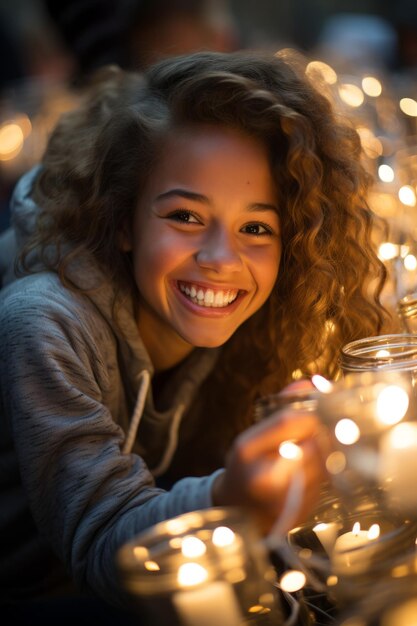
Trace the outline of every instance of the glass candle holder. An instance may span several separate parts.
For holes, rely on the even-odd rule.
[[[404,329],[407,333],[412,334],[417,334],[417,293],[407,295],[401,299],[398,304],[398,313]]]
[[[121,548],[118,553],[117,560],[121,583],[138,612],[149,617],[151,623],[173,626],[211,626],[218,624],[225,626],[238,626],[243,623],[271,625],[282,624],[280,599],[275,586],[276,575],[263,544],[252,525],[238,508],[213,508],[205,510],[188,513],[156,525]]]
[[[370,337],[354,341],[347,344],[342,348],[339,363],[343,375],[346,376],[352,373],[357,373],[371,371],[395,371],[409,372],[412,382],[417,374],[417,336],[412,334],[405,333],[403,334],[393,334]]]

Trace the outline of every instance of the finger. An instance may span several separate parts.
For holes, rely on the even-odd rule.
[[[311,413],[299,414],[289,412],[278,416],[274,416],[263,421],[250,428],[239,436],[237,440],[237,445],[240,450],[240,454],[243,460],[249,461],[261,455],[271,453],[278,449],[279,444],[287,440],[292,440],[299,442],[315,436],[320,431],[320,424],[314,414]]]

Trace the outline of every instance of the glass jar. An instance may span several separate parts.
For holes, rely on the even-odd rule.
[[[251,523],[238,508],[215,508],[191,512],[157,524],[121,548],[116,556],[121,583],[138,614],[149,618],[149,623],[166,624],[173,626],[211,626],[216,623],[225,626],[239,626],[243,623],[269,626],[282,623],[281,601],[276,586],[276,574],[263,543]]]
[[[343,375],[345,376],[351,373],[357,373],[369,371],[390,371],[395,370],[405,372],[409,372],[413,380],[417,373],[417,335],[409,334],[396,334],[382,335],[360,339],[347,344],[342,348],[339,363]]]
[[[408,333],[413,334],[417,334],[417,293],[407,295],[400,300],[398,304],[398,313],[404,329]]]

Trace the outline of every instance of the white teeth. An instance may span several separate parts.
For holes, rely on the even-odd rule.
[[[233,302],[237,298],[238,290],[226,291],[215,291],[212,289],[202,290],[204,289],[193,284],[191,285],[182,283],[178,283],[180,290],[195,303],[201,306],[208,307],[222,308],[227,306]]]
[[[219,291],[220,292],[216,292],[214,299],[214,305],[217,306],[222,306],[223,304],[223,292]]]
[[[206,305],[208,304],[212,304],[214,301],[214,294],[213,290],[209,289],[210,290],[207,290],[204,297],[204,301]]]

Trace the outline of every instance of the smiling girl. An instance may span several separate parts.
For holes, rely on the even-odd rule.
[[[280,514],[291,477],[284,469],[277,474],[277,447],[281,441],[296,438],[302,448],[306,485],[301,515],[306,516],[315,502],[324,471],[315,438],[319,428],[314,416],[284,413],[254,425],[254,400],[288,385],[297,370],[334,375],[338,350],[348,341],[380,332],[385,314],[378,300],[385,273],[370,244],[373,217],[365,202],[368,178],[361,166],[358,134],[335,118],[330,104],[285,57],[237,54],[202,53],[161,62],[143,75],[128,74],[111,67],[95,84],[79,109],[66,115],[54,130],[40,166],[21,179],[14,196],[14,224],[21,268],[27,272],[2,290],[0,300],[2,436],[1,449],[0,537],[6,538],[0,557],[0,585],[8,597],[36,597],[52,593],[70,578],[82,589],[117,603],[118,591],[114,573],[114,551],[140,531],[161,520],[189,511],[216,505],[239,505],[252,514],[265,533]]]

